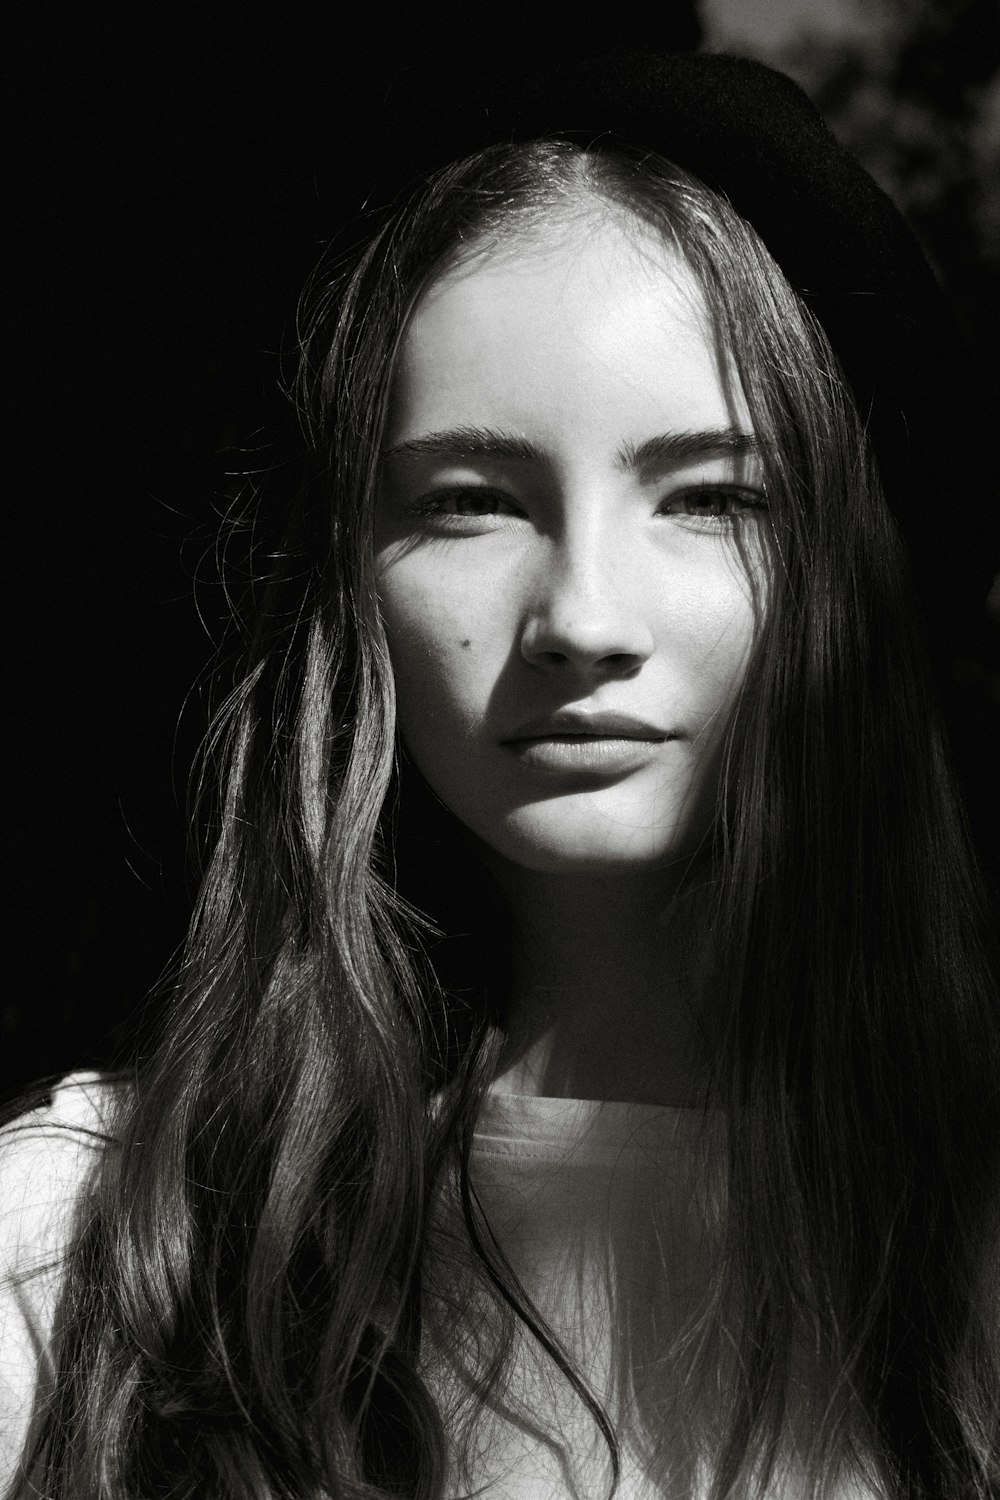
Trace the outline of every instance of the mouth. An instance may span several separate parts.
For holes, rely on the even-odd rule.
[[[563,712],[525,725],[519,732],[500,743],[524,766],[540,772],[562,774],[575,773],[598,777],[623,775],[648,763],[662,744],[677,738],[674,734],[632,717],[618,714],[583,715]]]

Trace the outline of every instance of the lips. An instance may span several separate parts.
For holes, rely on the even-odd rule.
[[[662,728],[635,716],[615,711],[588,712],[562,708],[552,714],[528,721],[500,742],[528,770],[551,775],[605,779],[619,777],[640,769],[656,755],[659,745],[678,737]]]

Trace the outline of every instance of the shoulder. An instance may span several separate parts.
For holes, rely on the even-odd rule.
[[[108,1143],[118,1086],[94,1073],[67,1076],[52,1091],[49,1103],[20,1116],[0,1129],[0,1275],[23,1274],[64,1246],[72,1227],[79,1198],[102,1150]]]
[[[111,1137],[112,1115],[122,1087],[94,1073],[70,1075],[53,1089],[49,1102],[0,1127],[0,1479],[7,1477],[6,1460],[16,1457],[22,1445],[39,1388],[49,1368],[48,1351],[53,1332],[66,1259],[97,1164]]]

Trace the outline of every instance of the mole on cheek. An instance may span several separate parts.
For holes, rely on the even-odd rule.
[[[471,640],[467,639],[461,641],[461,645],[462,649],[469,649],[471,646]]]

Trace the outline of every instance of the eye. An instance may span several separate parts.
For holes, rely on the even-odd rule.
[[[718,525],[731,525],[736,518],[751,512],[767,511],[767,500],[762,491],[708,483],[687,489],[664,500],[658,508],[658,514],[690,517]]]
[[[418,515],[445,526],[460,526],[464,522],[489,521],[523,515],[522,511],[505,495],[486,486],[471,485],[438,490],[419,498],[409,508]]]

